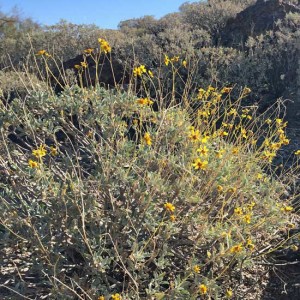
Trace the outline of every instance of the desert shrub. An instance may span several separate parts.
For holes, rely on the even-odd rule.
[[[197,93],[189,96],[189,101],[176,106],[171,92],[169,105],[159,105],[155,111],[152,107],[152,101],[168,101],[167,97],[155,99],[137,97],[130,91],[126,93],[97,87],[88,89],[72,86],[58,96],[46,91],[33,93],[24,101],[17,99],[1,109],[0,118],[2,122],[0,152],[1,161],[0,209],[1,238],[7,246],[17,245],[22,253],[30,254],[28,268],[50,287],[53,299],[120,299],[147,299],[195,299],[199,296],[215,298],[242,297],[255,282],[245,282],[243,274],[255,271],[272,252],[285,248],[297,249],[295,237],[291,232],[297,222],[296,207],[292,207],[293,193],[287,193],[288,185],[295,177],[292,171],[287,178],[282,175],[275,176],[270,166],[280,147],[288,142],[285,132],[286,123],[274,113],[270,118],[265,115],[257,116],[256,107],[243,107],[240,102],[250,94],[249,88],[242,89],[238,98],[234,98],[231,86],[218,89],[198,85]],[[182,59],[166,56],[163,68],[170,68],[171,82],[175,83],[178,75],[176,65]],[[24,295],[30,290],[25,284],[9,287]],[[148,73],[141,66],[133,71],[142,79]],[[8,138],[13,131],[26,146]],[[144,81],[146,91],[151,79]],[[189,68],[191,61],[183,67]]]
[[[299,15],[295,14],[290,14],[280,23],[278,31],[270,31],[256,37],[249,37],[245,45],[247,50],[247,54],[241,54],[237,64],[233,64],[231,70],[230,75],[236,82],[240,82],[251,87],[256,90],[257,95],[268,95],[269,100],[293,94],[297,88],[296,74],[297,70],[299,51],[297,48],[297,43],[299,32],[296,28],[299,28]]]
[[[214,38],[214,42],[217,43],[222,29],[226,24],[227,21],[241,11],[250,4],[254,3],[254,1],[234,1],[230,0],[226,1],[220,0],[211,0],[207,2],[184,3],[180,8],[180,11],[182,15],[183,21],[187,24],[191,25],[192,28],[204,29],[210,33]]]
[[[24,99],[26,95],[27,95],[34,91],[39,91],[44,90],[48,87],[44,82],[38,79],[36,75],[27,72],[15,71],[0,71],[0,90],[2,100],[4,103],[12,101],[15,98],[19,98]]]

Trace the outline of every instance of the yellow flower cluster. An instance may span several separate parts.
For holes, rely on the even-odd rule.
[[[267,161],[271,163],[276,155],[278,150],[283,146],[281,145],[288,145],[290,140],[286,137],[284,128],[287,126],[287,122],[283,122],[283,120],[279,118],[278,118],[274,120],[277,128],[276,132],[277,136],[275,141],[270,141],[270,139],[266,138],[263,144],[264,146],[264,150],[262,154],[262,159]],[[271,125],[272,121],[273,120],[268,119],[264,122]],[[300,150],[299,153],[300,155]]]
[[[34,156],[41,162],[43,157],[46,156],[47,152],[46,148],[45,150],[45,145],[41,144],[38,148],[33,150],[32,153],[33,157]],[[30,168],[38,168],[39,166],[39,162],[35,161],[36,160],[29,159],[28,164]],[[50,153],[52,156],[56,156],[58,152],[57,150],[58,149],[53,146],[51,146],[50,149]]]
[[[134,68],[133,73],[133,74],[136,78],[138,76],[140,77],[147,72],[145,65],[141,65],[139,66]]]
[[[153,76],[154,76],[152,71],[151,70],[147,70],[145,66],[146,65],[141,65],[137,67],[136,66],[133,70],[133,73],[134,77],[142,77],[143,74],[148,74],[149,76],[149,77],[153,78]]]
[[[165,54],[164,57],[164,63],[167,67],[171,62],[171,64],[179,62],[180,58],[179,56],[174,56],[170,58],[169,56]],[[182,61],[181,59],[181,63],[184,68],[188,67],[187,66],[187,62],[184,58]]]
[[[211,101],[211,103],[207,103],[208,107],[212,106],[211,105],[211,104],[215,104],[221,101],[223,93],[224,94],[228,94],[233,89],[229,87],[225,87],[220,91],[218,92],[215,87],[209,86],[208,86],[207,90],[200,88],[198,90],[197,99],[200,100],[208,100],[209,97]]]
[[[100,38],[98,38],[98,43],[99,41],[101,51],[102,51],[106,54],[111,52],[111,47],[108,42],[104,39]]]
[[[179,56],[174,56],[174,57],[170,59],[168,55],[164,55],[164,62],[166,66],[170,65],[168,64],[172,62],[177,62],[179,60]]]

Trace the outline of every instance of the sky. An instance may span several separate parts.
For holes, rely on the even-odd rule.
[[[23,18],[31,17],[35,21],[43,25],[52,25],[56,23],[62,18],[72,23],[79,24],[95,24],[104,29],[116,29],[120,21],[141,17],[146,15],[150,15],[159,18],[169,13],[176,12],[181,5],[186,2],[200,2],[193,0],[90,0],[86,1],[72,0],[0,0],[0,11],[9,14],[16,5]]]

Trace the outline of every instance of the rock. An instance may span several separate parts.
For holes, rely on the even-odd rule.
[[[51,79],[51,83],[57,93],[62,91],[66,84],[64,80],[61,75],[61,73],[65,73],[68,71],[73,70],[75,74],[78,86],[82,84],[85,87],[94,86],[97,80],[97,72],[98,74],[98,83],[103,86],[108,87],[114,87],[117,85],[128,85],[130,78],[128,70],[123,65],[121,60],[117,58],[115,54],[111,53],[106,55],[101,55],[99,61],[97,68],[96,66],[97,64],[92,56],[83,54],[78,55],[74,58],[68,60],[63,63],[63,72],[59,71],[52,72],[54,75]],[[81,63],[86,63],[86,68],[81,65]],[[74,66],[80,66],[79,69]]]
[[[253,5],[248,7],[240,13],[234,18],[229,19],[221,35],[221,43],[225,46],[233,46],[237,45],[244,44],[249,36],[256,36],[261,34],[269,30],[276,30],[276,21],[283,19],[287,13],[300,13],[300,9],[299,4],[297,5],[293,4],[289,1],[281,0],[259,0]]]

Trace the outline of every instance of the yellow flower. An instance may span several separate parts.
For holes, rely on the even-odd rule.
[[[166,55],[164,55],[164,62],[166,66],[168,66],[170,62],[170,60],[168,56]]]
[[[300,156],[300,150],[298,150],[293,153],[298,156],[299,154]]]
[[[57,148],[53,147],[55,146],[50,146],[50,152],[52,156],[56,156],[58,153]]]
[[[206,143],[207,143],[210,137],[206,135],[207,136],[205,136],[201,139],[201,143],[205,144]]]
[[[247,137],[247,133],[246,129],[242,128],[241,129],[240,128],[242,137],[246,139]]]
[[[111,296],[112,300],[121,300],[121,295],[119,293],[115,293],[117,294],[114,294]]]
[[[106,54],[111,52],[111,48],[109,44],[106,40],[99,38],[98,41],[100,43],[100,47],[101,51],[102,51]]]
[[[282,136],[281,141],[283,145],[288,145],[290,142],[290,140],[286,138],[283,138]]]
[[[220,151],[216,151],[216,156],[219,160],[220,159],[222,158],[225,151],[226,150],[218,150]]]
[[[232,154],[234,154],[235,155],[239,153],[239,148],[238,147],[234,147],[232,150]]]
[[[207,294],[207,290],[208,290],[207,286],[203,284],[202,283],[199,287],[200,294],[203,295]]]
[[[201,267],[200,269],[199,265],[195,265],[193,268],[193,271],[196,273],[200,273]]]
[[[199,158],[197,158],[192,165],[193,166],[195,170],[200,170],[198,169],[205,170],[207,169],[208,161],[203,161]]]
[[[152,143],[152,140],[150,134],[151,133],[146,132],[144,135],[144,140],[149,147]]]
[[[221,237],[224,238],[231,238],[231,232],[229,231],[228,233],[224,231],[221,233]]]
[[[220,136],[228,136],[228,132],[221,130],[220,132]]]
[[[265,120],[265,123],[269,125],[272,123],[272,120],[268,118],[268,119]]]
[[[291,212],[293,209],[293,207],[291,206],[283,206],[285,207],[281,208],[281,211],[287,212]]]
[[[243,94],[249,94],[251,91],[251,89],[247,87],[245,87],[243,91]]]
[[[200,154],[200,156],[207,156],[208,152],[208,148],[204,145],[203,146],[199,146],[201,147],[197,149],[197,152],[201,153]]]
[[[278,134],[283,136],[285,133],[285,131],[281,128],[280,127],[277,131]]]
[[[44,55],[46,52],[46,50],[39,50],[37,53],[37,55]]]
[[[208,118],[210,115],[211,114],[209,110],[205,110],[203,111],[199,109],[198,111],[198,115],[199,117]]]
[[[80,63],[83,68],[87,68],[88,66],[89,65],[85,62],[82,62]]]
[[[243,213],[243,211],[241,207],[238,207],[234,209],[234,213],[237,215],[242,215]]]
[[[153,72],[150,70],[148,70],[148,74],[152,79],[154,77]]]
[[[200,132],[201,131],[197,130],[192,129],[190,132],[189,138],[194,142],[199,141],[200,137]]]
[[[168,202],[164,204],[165,209],[170,212],[174,212],[175,208],[175,207],[172,203]]]
[[[216,90],[214,87],[210,86],[209,86],[207,91],[210,93]]]
[[[140,65],[140,67],[139,67],[143,75],[144,72],[145,73],[146,73],[146,69],[145,65]]]
[[[85,49],[83,52],[87,54],[91,54],[93,51],[93,49],[91,48],[87,48],[89,49]]]
[[[264,151],[263,159],[268,160],[270,162],[272,162],[273,158],[276,156],[276,153],[268,151],[267,149],[266,151]]]
[[[235,115],[233,116],[237,115],[237,110],[233,108],[229,110],[231,111],[228,112],[229,115]]]
[[[140,77],[145,73],[147,72],[146,67],[143,65],[138,66],[140,67],[135,67],[133,71],[133,74],[135,77],[140,76]]]
[[[187,62],[188,61],[184,60],[182,62],[183,67],[187,68],[185,67],[187,67]]]
[[[97,300],[105,300],[104,296],[99,296]]]
[[[32,168],[37,168],[38,166],[38,162],[34,161],[30,159],[28,162],[29,166]]]
[[[143,105],[152,105],[153,104],[153,100],[152,102],[149,98],[141,98],[137,100],[137,103]]]
[[[293,244],[293,245],[290,246],[290,249],[295,252],[298,251],[299,247],[298,249],[298,246],[297,246]]]
[[[176,219],[175,215],[170,215],[170,219],[173,223]]]
[[[175,57],[171,58],[171,61],[174,62],[178,62],[179,60],[179,56],[173,56]]]
[[[234,187],[232,187],[228,189],[227,192],[232,194],[236,192],[237,189]]]
[[[250,210],[251,211],[254,207],[256,204],[253,200],[252,202],[247,205],[248,210]]]
[[[201,88],[198,90],[198,95],[197,97],[200,101],[202,99],[206,92],[203,88]]]
[[[234,245],[230,250],[231,253],[238,253],[242,251],[243,249],[243,248],[242,244],[236,244],[238,245]]]
[[[288,223],[287,226],[287,228],[292,229],[293,229],[297,226],[293,223]]]
[[[41,158],[45,156],[47,152],[45,149],[45,146],[41,144],[39,148],[32,151],[32,154],[37,158]]]
[[[226,294],[226,298],[230,299],[230,297],[231,299],[233,295],[233,291],[231,289],[227,289]]]
[[[45,50],[39,50],[36,55],[50,57],[51,55]]]
[[[243,219],[244,219],[244,222],[248,224],[252,223],[251,222],[251,215],[250,214],[246,214]]]
[[[231,92],[232,88],[233,87],[224,87],[221,91],[222,94],[225,93],[227,94]]]
[[[276,150],[280,149],[281,145],[280,143],[271,143],[270,148],[271,150],[278,151]]]
[[[220,194],[223,190],[223,187],[220,185],[219,186],[218,184],[217,189]]]
[[[251,239],[247,239],[246,246],[249,250],[253,251],[255,247],[255,245],[253,244]]]
[[[284,120],[278,118],[275,120],[277,125],[281,125],[283,121]]]

